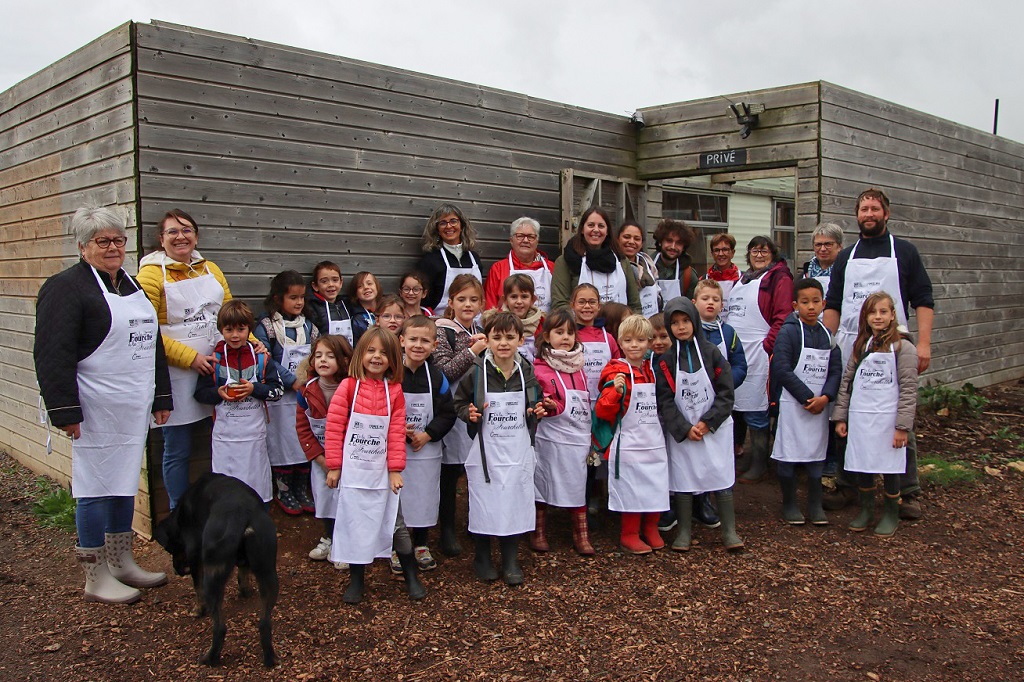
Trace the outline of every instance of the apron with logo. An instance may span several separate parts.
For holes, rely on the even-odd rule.
[[[675,260],[675,274],[673,279],[658,279],[657,284],[660,288],[664,301],[667,302],[682,295],[681,286],[679,277],[680,273],[679,260]],[[657,253],[654,258],[656,265],[660,258],[661,254]]]
[[[442,463],[458,465],[466,463],[471,443],[466,424],[463,420],[457,419],[453,427],[442,439],[443,448]],[[456,321],[463,330],[471,336],[479,329],[474,324],[471,329],[467,329]],[[450,391],[453,397],[457,390],[458,381],[449,383]],[[467,371],[474,371],[472,367]]]
[[[537,256],[541,262],[541,267],[537,269],[524,269],[520,270],[514,269],[511,252],[508,257],[509,265],[509,275],[520,274],[529,276],[534,282],[536,300],[534,305],[544,313],[549,312],[550,304],[552,273],[547,269],[544,257],[539,254]]]
[[[326,485],[326,470],[318,464],[311,462],[311,486],[315,507],[315,518],[334,518],[337,507],[337,488],[332,489]],[[314,436],[322,447],[325,442],[326,418],[317,419],[311,416],[311,410],[307,407],[305,415]],[[320,380],[315,376],[306,383],[307,387]]]
[[[890,256],[871,259],[855,259],[855,254],[860,242],[854,245],[847,263],[844,281],[844,296],[841,306],[840,324],[836,336],[837,343],[841,349],[844,369],[849,361],[858,331],[860,312],[864,302],[870,294],[880,291],[886,292],[893,298],[898,324],[906,326],[907,320],[901,295],[898,266],[898,262],[895,253],[894,238],[889,234]]]
[[[348,425],[343,446],[335,529],[330,557],[330,561],[354,564],[371,564],[375,558],[390,558],[398,511],[400,496],[390,491],[387,460],[388,434],[391,417],[390,389],[384,380],[388,415],[368,415],[354,411],[361,382],[357,381],[353,393]]]
[[[201,355],[210,355],[219,337],[217,326],[217,316],[225,295],[223,287],[205,264],[206,273],[194,278],[187,278],[176,282],[167,280],[166,254],[161,264],[163,279],[167,323],[161,325],[161,334],[187,346]],[[174,409],[164,426],[175,426],[193,423],[211,415],[211,406],[200,404],[193,396],[197,381],[197,373],[190,368],[179,368],[169,364],[168,368],[170,376]]]
[[[439,485],[442,459],[442,442],[429,441],[418,451],[414,451],[410,445],[406,443],[406,468],[403,476],[404,484],[401,495],[403,516],[408,527],[415,528],[428,528],[437,524],[440,495]],[[433,388],[429,364],[424,364],[428,382],[428,393],[405,392],[406,408],[406,424],[411,424],[416,432],[422,432],[433,419]]]
[[[612,359],[612,352],[607,332],[602,328],[604,341],[583,342],[584,354],[584,364],[583,371],[587,381],[587,388],[591,405],[595,404],[600,394],[600,376],[603,369]]]
[[[591,444],[591,408],[587,390],[567,389],[561,372],[555,372],[565,398],[565,407],[561,414],[545,416],[538,425],[536,436],[536,449],[537,461],[534,479],[536,501],[559,507],[577,508],[586,504],[587,459]]]
[[[829,411],[828,407],[819,414],[810,414],[787,390],[783,389],[779,401],[779,413],[776,437],[771,458],[783,462],[801,463],[823,461],[826,455],[829,427]],[[798,321],[801,337],[801,345],[794,373],[815,396],[820,396],[827,378],[830,354],[830,349],[822,350],[805,347],[804,326],[803,321]]]
[[[299,441],[295,428],[295,417],[297,409],[297,393],[289,386],[285,386],[284,394],[279,401],[267,403],[269,418],[267,430],[267,440],[271,466],[275,467],[306,463],[307,459]],[[295,344],[283,339],[277,339],[282,348],[281,365],[285,370],[294,374],[302,360],[309,356],[310,344]]]
[[[659,312],[659,302],[662,289],[660,287],[658,282],[652,285],[644,287],[639,287],[640,276],[637,277],[642,314],[647,318]],[[646,269],[646,262],[643,254],[637,253],[637,267],[641,270]],[[656,276],[656,267],[655,269],[655,278]]]
[[[666,511],[669,507],[668,460],[662,427],[658,415],[654,383],[637,384],[630,365],[632,386],[630,403],[609,447],[608,502],[609,510],[621,512],[653,512]]]
[[[621,261],[616,263],[615,270],[611,273],[601,273],[590,270],[584,256],[581,263],[580,275],[578,279],[578,284],[588,283],[594,285],[599,293],[599,299],[601,303],[616,302],[626,305],[628,301],[626,276],[622,266]]]
[[[896,356],[894,350],[886,353],[876,352],[868,353],[862,360],[855,371],[851,385],[848,422],[848,440],[845,464],[845,470],[853,472],[891,474],[906,474],[906,447],[893,448],[892,443],[895,431],[899,392]]]
[[[524,391],[494,392],[487,391],[487,373],[485,360],[483,384],[484,398],[487,407],[482,411],[477,435],[474,439],[465,465],[469,498],[469,519],[468,528],[471,533],[504,537],[535,530],[534,483],[536,456],[531,440],[526,418],[527,401]],[[525,383],[521,368],[516,362],[521,382]]]
[[[352,346],[354,344],[351,318],[347,317],[340,319],[332,319],[330,307],[330,303],[325,301],[326,314],[328,325],[328,333],[332,335],[339,335],[345,337]]]
[[[216,405],[211,441],[211,468],[213,472],[231,476],[247,484],[266,502],[272,499],[272,484],[266,436],[267,430],[267,420],[266,403],[250,396],[241,401],[222,401]],[[226,350],[224,369],[228,376],[228,384],[237,383],[243,378],[255,384],[262,380],[258,375],[259,367],[255,353],[251,345],[247,344],[253,363],[238,376],[230,376],[233,370],[227,364]]]
[[[707,433],[700,442],[686,438],[680,443],[666,433],[664,438],[669,456],[669,488],[672,492],[691,493],[726,490],[735,484],[735,458],[733,446],[733,421],[731,416],[713,433]],[[709,410],[715,399],[714,387],[704,365],[703,355],[697,350],[696,354],[700,363],[692,372],[683,369],[681,347],[677,356],[674,403],[682,416],[692,425],[696,425]]]
[[[105,338],[92,354],[78,362],[76,373],[82,416],[79,438],[72,441],[72,491],[75,499],[108,496],[134,497],[139,490],[141,466],[155,393],[154,374],[158,328],[156,312],[146,295],[123,270],[118,273],[136,285],[136,291],[126,296],[108,292],[95,268],[90,266],[110,312],[110,328]]]
[[[466,250],[465,253],[468,253],[472,264],[471,268],[455,267],[450,266],[448,259],[449,254],[443,246],[439,246],[439,251],[446,269],[446,274],[442,292],[437,305],[434,309],[434,313],[436,317],[442,317],[448,303],[449,290],[455,278],[460,275],[469,274],[475,276],[478,281],[483,282],[480,267],[471,251]]]
[[[745,380],[735,391],[734,411],[743,412],[760,412],[768,409],[767,385],[769,370],[769,358],[763,346],[771,327],[759,310],[758,299],[760,277],[745,284],[738,282],[732,289],[728,302],[728,322],[734,329],[742,343],[746,357],[747,371]]]

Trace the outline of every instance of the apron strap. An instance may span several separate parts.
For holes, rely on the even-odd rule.
[[[490,480],[487,464],[485,450],[483,428],[483,422],[484,412],[479,403],[479,397],[481,389],[486,399],[486,360],[480,365],[476,365],[476,374],[474,380],[474,388],[473,403],[480,411],[480,416],[481,422],[478,428],[477,437],[480,445],[481,463],[483,470],[485,482],[489,484]]]

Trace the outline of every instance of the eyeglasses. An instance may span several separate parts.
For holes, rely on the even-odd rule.
[[[581,307],[595,307],[599,306],[599,301],[596,299],[576,299],[575,304]]]
[[[513,236],[517,241],[527,243],[539,240],[537,235],[517,233]]]
[[[814,250],[824,249],[831,248],[837,245],[835,241],[827,241],[823,242],[815,243],[813,245]]]
[[[401,287],[401,293],[406,294],[419,294],[423,292],[423,287]]]
[[[771,250],[766,248],[756,248],[750,250],[749,253],[752,256],[767,256],[771,254]]]
[[[458,218],[454,218],[446,220],[440,220],[437,222],[437,226],[439,229],[448,226],[456,227],[461,224],[461,220]]]
[[[406,315],[400,314],[382,314],[378,316],[380,320],[385,321],[404,321]]]
[[[121,248],[125,246],[127,242],[127,236],[118,236],[120,237],[111,238],[101,237],[90,240],[97,245],[100,249],[107,249],[113,243],[117,248]]]
[[[712,249],[712,254],[720,254],[724,255],[732,253],[734,249],[726,247],[716,248]]]
[[[195,230],[192,228],[183,228],[179,229],[175,228],[173,229],[165,230],[162,235],[174,239],[180,236],[190,237],[195,234]]]

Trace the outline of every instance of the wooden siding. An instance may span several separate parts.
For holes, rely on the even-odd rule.
[[[819,106],[818,82],[780,88],[755,91],[641,109],[646,125],[638,134],[637,161],[637,176],[642,179],[664,178],[708,173],[699,169],[700,153],[730,149],[747,149],[746,170],[792,166],[803,160],[817,157]],[[758,125],[746,140],[740,139],[740,128],[729,108],[729,101],[764,104],[767,108],[760,116]]]
[[[841,222],[852,238],[856,237],[855,198],[867,186],[883,187],[891,201],[891,224],[893,234],[911,239],[920,252],[933,281],[936,304],[932,367],[922,378],[929,382],[957,384],[969,381],[980,386],[1020,377],[1024,372],[1024,270],[1017,255],[1024,246],[1024,145],[827,83],[822,83],[820,187],[820,219]],[[814,179],[801,177],[809,188]]]
[[[129,244],[126,268],[133,273],[136,265],[136,211],[131,26],[126,23],[0,94],[0,311],[0,382],[6,387],[0,399],[0,446],[35,471],[67,484],[71,474],[70,441],[53,428],[53,454],[45,453],[46,429],[39,423],[38,398],[32,355],[36,293],[45,279],[77,262],[78,250],[70,231],[71,214],[82,205],[117,205],[129,214]],[[137,500],[138,522],[148,526],[148,503],[144,490]]]

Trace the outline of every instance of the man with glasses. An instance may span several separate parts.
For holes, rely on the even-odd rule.
[[[887,292],[895,300],[898,323],[906,328],[910,306],[916,310],[918,326],[916,344],[918,355],[918,373],[924,372],[930,364],[931,352],[930,346],[934,312],[932,285],[919,253],[911,242],[893,237],[886,227],[890,215],[888,198],[880,189],[870,188],[859,194],[856,204],[856,214],[860,233],[858,241],[840,252],[832,268],[830,283],[826,297],[823,322],[836,336],[837,343],[842,348],[844,367],[848,361],[858,329],[860,309],[867,295],[879,290]],[[921,492],[918,480],[916,439],[911,431],[907,445],[907,467],[901,481],[900,518],[913,520],[921,517],[921,509],[915,498]],[[826,498],[826,509],[840,509],[854,499],[855,492],[851,484],[844,480],[841,471],[836,494]]]
[[[535,285],[536,307],[545,313],[549,311],[550,303],[551,280],[554,263],[538,250],[540,224],[530,217],[521,217],[511,223],[510,238],[511,249],[507,257],[494,263],[488,273],[485,288],[485,304],[488,309],[501,307],[503,300],[503,288],[505,279],[512,274],[524,274],[532,278]]]

